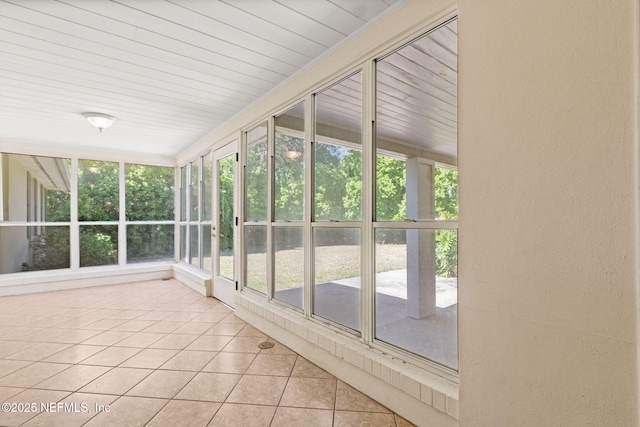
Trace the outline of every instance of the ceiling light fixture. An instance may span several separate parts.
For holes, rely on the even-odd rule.
[[[117,119],[114,117],[106,114],[90,112],[91,113],[83,113],[83,115],[92,125],[98,129],[100,133],[105,129],[113,125],[113,124]]]

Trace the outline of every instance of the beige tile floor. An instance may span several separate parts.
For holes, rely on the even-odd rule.
[[[0,400],[3,404],[0,414],[0,426],[190,426],[306,426],[412,426],[408,422],[236,317],[230,309],[212,298],[204,298],[175,280],[159,281],[146,282],[0,298]],[[270,349],[259,349],[258,344],[268,339],[276,345]]]

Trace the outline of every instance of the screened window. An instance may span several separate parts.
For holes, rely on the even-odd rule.
[[[456,26],[455,20],[418,39],[376,62],[376,102],[375,223],[375,339],[453,369],[458,369],[457,344],[457,246],[458,190],[456,122],[457,82]]]
[[[211,250],[211,201],[212,164],[211,154],[208,153],[180,168],[180,208],[181,212],[180,229],[180,259],[184,262],[205,270],[210,271],[212,267]]]
[[[269,162],[267,137],[268,123],[264,122],[245,133],[246,162],[245,171],[245,180],[246,186],[245,191],[245,225],[244,229],[245,249],[246,287],[262,293],[266,294],[268,285],[267,268],[268,257],[267,250],[268,231],[267,222],[271,216],[268,201],[268,173],[270,169]]]
[[[70,192],[71,170],[71,159],[17,154],[0,153],[0,273],[12,273],[28,271],[70,268],[70,244],[69,239],[71,190]]]
[[[174,197],[174,180],[175,172],[174,168],[132,164],[125,164],[125,199],[127,227],[127,263],[165,260],[174,259],[174,228],[173,223],[175,202]]]
[[[372,62],[371,74],[358,71],[317,92],[245,133],[244,244],[243,287],[262,292],[268,301],[286,304],[312,320],[360,337],[371,347],[422,363],[429,359],[446,371],[457,370],[457,243],[458,231],[457,110],[457,27],[455,19]],[[313,114],[305,114],[305,106],[312,108]],[[308,116],[314,122],[304,123]]]
[[[174,221],[174,168],[161,167],[120,163],[89,159],[72,159],[20,154],[0,154],[0,273],[114,265],[129,263],[173,259]],[[70,191],[74,174],[77,178],[76,192]],[[77,201],[77,211],[73,212],[71,208]]]
[[[118,231],[120,186],[119,185],[119,164],[115,162],[109,162],[93,160],[78,160],[78,219],[80,223],[80,267],[111,265],[118,265]]]
[[[267,178],[268,164],[267,141],[267,124],[266,122],[247,132],[246,133],[246,209],[246,221],[255,222],[266,221],[268,208],[267,205]]]
[[[304,165],[305,161],[304,118],[304,104],[300,103],[283,113],[275,117],[275,166],[274,170],[275,176],[275,192],[274,196],[275,206],[275,221],[302,221],[304,217],[304,176],[305,170]]]
[[[304,298],[304,232],[303,228],[305,215],[305,163],[306,159],[305,124],[305,104],[301,102],[275,117],[274,158],[274,197],[273,248],[274,283],[273,298],[302,310]]]
[[[362,202],[362,104],[361,73],[357,73],[316,95],[316,125],[315,148],[315,221],[357,221],[361,220]]]
[[[361,330],[361,247],[362,189],[362,75],[358,72],[315,95],[316,113],[315,158],[314,165],[315,187],[314,191],[313,256],[314,261],[313,310],[314,315],[355,331]],[[348,228],[336,226],[345,221],[353,222],[356,226]]]

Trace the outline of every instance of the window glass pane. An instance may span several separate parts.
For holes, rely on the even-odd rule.
[[[267,279],[266,248],[267,250],[266,239],[266,226],[245,226],[245,248],[246,270],[246,281],[245,286],[266,294]]]
[[[148,262],[164,260],[170,260],[174,258],[174,226],[171,224],[154,225],[146,224],[127,225],[127,263],[144,262]]]
[[[187,251],[188,237],[187,233],[188,229],[186,224],[182,224],[180,227],[180,259],[184,262],[189,264],[189,260],[187,256]]]
[[[127,221],[160,220],[174,220],[174,169],[170,167],[162,167],[132,164],[125,164],[126,217]]]
[[[279,116],[274,117],[276,129],[275,136],[275,220],[299,221],[304,219],[304,150],[305,146],[304,135],[304,104],[300,103]]]
[[[449,220],[458,220],[458,170],[436,167],[435,170],[435,201],[436,219]]]
[[[352,329],[360,331],[360,300],[361,296],[360,287],[361,264],[360,255],[360,230],[356,228],[314,228],[314,259],[315,271],[313,312],[317,315]]]
[[[304,264],[303,235],[303,227],[274,227],[273,231],[275,266],[275,289],[274,298],[301,309],[303,308]]]
[[[188,171],[188,166],[185,166],[180,169],[180,181],[181,185],[180,190],[181,194],[180,209],[181,210],[180,217],[180,221],[187,221],[187,210],[188,205],[187,196],[188,195],[190,186]]]
[[[233,156],[229,156],[219,161],[218,165],[219,191],[218,190],[219,198],[218,202],[219,208],[219,271],[219,275],[227,278],[233,281],[234,275],[233,248],[234,248],[234,208],[233,204],[234,200],[234,168],[235,164]]]
[[[201,225],[201,229],[203,245],[202,254],[201,268],[202,268],[210,272],[212,271],[211,245],[211,224],[205,224]]]
[[[360,220],[362,200],[362,169],[361,134],[362,108],[361,73],[357,73],[349,78],[316,95],[315,177],[315,220]]]
[[[376,309],[375,314],[376,338],[454,369],[458,368],[457,343],[457,230],[376,229]]]
[[[189,239],[190,253],[190,257],[189,262],[193,265],[197,267],[201,267],[200,258],[199,233],[199,229],[198,225],[189,225],[190,234]]]
[[[80,227],[80,267],[90,266],[113,265],[118,263],[118,225],[86,225]]]
[[[190,189],[190,198],[191,196],[190,205],[190,221],[199,221],[199,189],[200,181],[199,168],[199,164],[200,160],[198,160],[191,162]]]
[[[78,171],[78,219],[81,221],[117,221],[119,218],[119,167],[118,163],[89,160],[79,160]]]
[[[267,166],[268,162],[267,143],[267,124],[266,122],[246,133],[247,154],[246,177],[246,220],[254,222],[267,220]]]
[[[202,179],[203,193],[202,217],[201,221],[211,221],[212,217],[211,215],[212,205],[212,160],[209,154],[202,157],[203,165],[203,175]]]
[[[0,216],[5,222],[13,221],[28,222],[42,221],[51,222],[70,222],[70,178],[71,172],[70,159],[49,157],[0,153],[0,180],[3,184],[1,191],[3,211]]]
[[[0,274],[27,271],[45,270],[70,268],[69,226],[42,226],[36,227],[14,226],[2,226],[0,230]],[[28,228],[34,229],[31,238],[28,238]]]
[[[457,160],[457,37],[455,25],[447,24],[376,62],[376,144],[377,148],[376,171],[376,220],[412,220],[457,219],[457,173],[450,169],[440,169],[436,164],[456,166]]]
[[[406,163],[403,159],[398,159],[378,154],[376,161],[376,220],[405,220],[407,217],[406,204]]]

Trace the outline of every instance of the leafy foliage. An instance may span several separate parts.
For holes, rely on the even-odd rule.
[[[219,184],[220,188],[219,203],[219,221],[220,225],[219,238],[220,250],[223,254],[228,255],[232,254],[233,246],[234,218],[233,207],[234,176],[233,175],[234,161],[232,157],[228,157],[219,161]]]
[[[154,220],[172,220],[174,216],[174,169],[170,168],[131,164],[126,166],[125,175],[126,203],[126,220],[131,221]],[[80,160],[78,170],[78,218],[81,222],[96,221],[119,221],[119,163],[88,160]],[[127,247],[130,261],[141,261],[172,257],[174,249],[174,225],[128,225],[127,230]],[[80,266],[92,266],[118,264],[118,224],[112,225],[80,225]],[[40,270],[69,267],[69,227],[47,227],[44,232],[31,242],[32,263],[23,265],[24,270]],[[46,196],[46,221],[70,221],[70,194],[61,191],[49,190]]]
[[[435,168],[435,206],[438,219],[449,220],[458,220],[458,172],[451,169]],[[457,277],[457,267],[458,263],[457,252],[457,230],[440,230],[435,234],[436,246],[436,257],[437,273],[445,277]]]
[[[378,155],[376,161],[376,216],[378,220],[402,220],[406,218],[406,166],[404,161],[385,156]]]
[[[322,221],[331,220],[345,221],[361,219],[362,193],[362,154],[360,150],[321,142],[315,142],[315,218]],[[278,133],[276,137],[275,164],[275,208],[277,220],[301,220],[303,216],[304,171],[303,154],[293,162],[283,154],[288,150],[304,153],[304,145],[302,139]],[[406,161],[378,154],[376,161],[376,214],[378,220],[403,220],[407,217],[406,198]],[[246,192],[248,212],[247,219],[251,221],[266,221],[267,203],[267,151],[266,140],[249,146],[247,168],[247,187]],[[434,172],[435,186],[435,202],[436,220],[458,220],[458,179],[456,170],[436,167]],[[453,277],[457,276],[457,230],[440,230],[435,233],[436,268],[438,276]],[[389,236],[379,236],[381,242],[404,244],[406,240],[403,233],[387,233]]]
[[[275,216],[276,220],[300,221],[304,219],[304,140],[299,138],[278,132],[275,141]],[[299,153],[298,157],[293,158],[286,155],[288,152],[293,153]]]
[[[360,151],[334,145],[317,142],[315,154],[315,216],[317,220],[359,220],[361,216],[361,166],[362,160]]]
[[[80,267],[91,266],[112,265],[118,263],[117,242],[117,231],[118,226],[80,226]]]
[[[47,227],[43,232],[30,242],[30,248],[32,255],[31,264],[24,263],[21,268],[25,271],[48,270],[52,269],[69,268],[70,262],[69,227],[63,226],[58,227]]]
[[[127,221],[174,220],[174,169],[169,167],[159,167],[128,164],[125,169],[126,211],[126,217]]]

